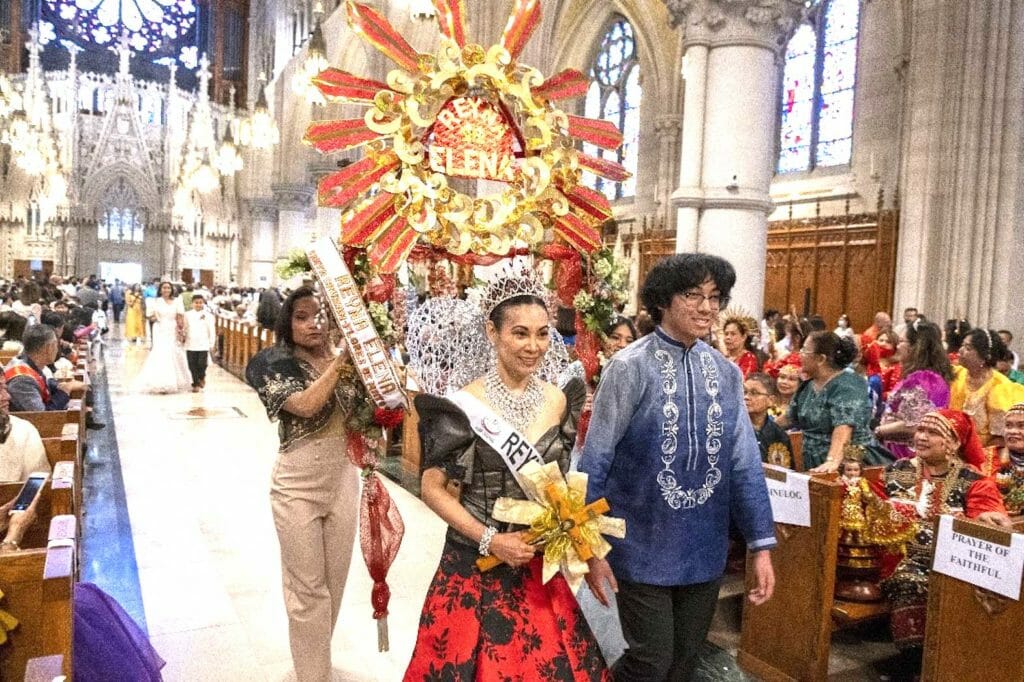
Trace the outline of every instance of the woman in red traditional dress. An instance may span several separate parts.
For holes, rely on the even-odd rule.
[[[1016,403],[1006,412],[1004,430],[1005,445],[986,448],[986,461],[983,473],[992,476],[1003,498],[1004,503],[1009,514],[1018,515],[1024,513],[1024,403]]]
[[[915,458],[899,460],[887,468],[884,478],[884,494],[902,515],[918,524],[917,534],[908,544],[906,555],[888,578],[882,582],[882,590],[892,605],[891,626],[894,643],[913,657],[920,655],[924,637],[928,582],[934,541],[934,522],[941,514],[952,514],[1009,528],[1010,522],[995,482],[978,471],[985,455],[971,418],[959,410],[942,409],[929,413],[922,418],[915,432],[913,442]]]
[[[521,531],[493,519],[494,503],[499,497],[526,498],[502,456],[474,431],[466,412],[453,401],[424,394],[416,398],[422,449],[422,500],[450,525],[441,561],[424,602],[417,642],[404,680],[611,680],[604,659],[569,586],[559,573],[546,584],[542,583],[542,559],[524,539]],[[544,462],[557,461],[564,473],[567,469],[586,392],[582,380],[572,379],[563,390],[540,380],[536,374],[549,345],[549,316],[543,300],[534,295],[516,295],[503,299],[487,295],[495,305],[488,314],[487,333],[496,353],[495,367],[463,389],[488,414],[502,419],[531,442]],[[482,556],[493,555],[504,562],[496,568],[482,573],[475,563]],[[454,482],[462,491],[458,500],[447,489]]]
[[[728,359],[739,367],[744,379],[757,372],[759,368],[758,359],[749,346],[750,340],[750,334],[747,324],[742,318],[733,316],[728,318],[723,325],[722,344],[724,353]]]

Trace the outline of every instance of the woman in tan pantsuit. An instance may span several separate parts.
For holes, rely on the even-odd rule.
[[[246,369],[247,382],[256,389],[272,420],[279,419],[280,450],[272,473],[271,506],[281,547],[283,585],[292,657],[299,682],[328,682],[331,677],[330,640],[339,611],[358,523],[358,471],[346,455],[345,417],[350,406],[354,376],[347,352],[336,354],[330,345],[328,332],[322,328],[320,307],[311,288],[303,287],[291,294],[282,307],[276,329],[277,345],[256,354]]]

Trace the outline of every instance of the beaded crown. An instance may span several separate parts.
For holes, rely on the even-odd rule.
[[[525,264],[512,264],[506,266],[494,277],[488,282],[481,306],[485,319],[489,319],[493,310],[504,301],[520,296],[535,296],[549,304],[550,292],[537,271]]]
[[[857,445],[849,443],[843,447],[842,456],[843,460],[850,460],[863,463],[867,454],[867,449],[862,445]]]

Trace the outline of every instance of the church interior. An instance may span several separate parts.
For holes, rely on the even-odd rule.
[[[502,255],[586,242],[588,252],[605,254],[623,292],[613,303],[626,318],[642,317],[644,278],[667,255],[697,252],[724,257],[737,271],[727,314],[765,343],[782,341],[769,314],[862,332],[877,329],[879,312],[916,329],[913,317],[1006,334],[1006,361],[1022,380],[1011,338],[1024,332],[1024,115],[1024,2],[1017,0],[122,0],[0,0],[0,281],[3,311],[27,310],[33,281],[56,292],[92,281],[103,291],[104,331],[73,338],[74,376],[86,384],[58,414],[29,411],[54,465],[37,521],[11,555],[0,546],[0,636],[0,679],[72,679],[71,597],[76,581],[93,583],[116,600],[163,661],[163,680],[296,680],[269,487],[278,451],[278,427],[245,377],[250,358],[274,344],[273,327],[255,319],[265,292],[297,289],[307,248],[365,232],[369,269],[384,268],[390,292],[368,309],[376,327],[400,328],[427,291],[472,287]],[[695,678],[701,680],[910,680],[888,627],[894,608],[880,597],[844,599],[836,592],[843,568],[842,486],[811,477],[808,527],[777,523],[775,600],[756,608],[745,602],[743,551],[732,553]],[[519,64],[537,68],[537,80],[507,81],[509,97],[544,89],[569,133],[517,129],[510,159],[434,154],[419,181],[384,175],[388,154],[408,163],[388,111],[423,112],[428,106],[401,69],[440,73],[459,10],[485,69],[499,40]],[[408,417],[391,428],[379,464],[382,484],[404,520],[405,538],[390,567],[389,646],[380,652],[375,584],[356,550],[331,644],[334,680],[401,680],[414,650],[425,595],[445,544],[446,523],[421,501],[417,425]],[[1014,638],[1024,626],[1024,607],[1015,599],[932,572],[921,679],[1024,680],[1024,659]],[[150,350],[151,325],[139,342],[106,301],[116,280],[126,291],[166,281],[212,314],[209,376],[189,392],[143,394],[136,384]],[[572,174],[574,187],[545,204],[553,215],[529,243],[441,242],[442,217],[404,217],[381,228],[380,199],[402,190],[413,200],[469,193],[466,221],[503,210],[479,197],[502,196],[515,165],[555,135],[561,142],[534,157],[553,179]],[[627,646],[616,617],[583,586],[577,597],[609,665]],[[563,301],[557,331],[582,347],[581,311]],[[458,257],[413,262],[427,242]],[[15,499],[23,483],[0,481],[0,501]],[[526,120],[528,105],[510,110],[502,103],[497,118]],[[532,21],[515,43],[516,16]],[[377,248],[399,222],[407,231]],[[71,519],[71,531],[50,524],[57,516]]]

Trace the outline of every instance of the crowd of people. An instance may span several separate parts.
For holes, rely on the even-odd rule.
[[[832,331],[821,317],[767,312],[759,323],[727,308],[736,273],[725,260],[701,254],[680,254],[655,266],[640,291],[645,310],[633,318],[618,313],[601,333],[601,370],[589,383],[574,379],[559,388],[537,377],[557,325],[545,306],[545,294],[487,295],[484,306],[494,366],[478,368],[479,378],[449,397],[419,396],[416,401],[423,452],[422,498],[449,526],[446,546],[428,593],[407,680],[443,675],[488,677],[498,670],[569,679],[689,679],[711,620],[730,543],[740,538],[752,556],[749,600],[758,605],[771,597],[775,579],[770,550],[776,542],[761,463],[839,475],[858,495],[874,497],[916,532],[879,582],[892,607],[893,641],[911,653],[921,650],[934,517],[949,512],[1007,528],[1010,514],[1024,511],[1024,379],[1009,331],[973,327],[963,319],[940,325],[911,307],[897,326],[881,311],[861,334],[841,315]],[[17,479],[43,466],[27,425],[5,413],[8,391],[10,410],[60,409],[74,389],[62,361],[82,335],[97,340],[125,314],[123,336],[129,345],[148,339],[151,348],[136,380],[139,389],[159,392],[203,389],[209,353],[216,351],[214,316],[245,320],[275,331],[277,344],[253,357],[245,374],[280,427],[280,454],[270,496],[281,548],[293,656],[299,681],[329,679],[331,635],[338,613],[358,517],[358,471],[346,457],[346,424],[357,381],[348,352],[335,350],[316,291],[304,286],[283,299],[278,292],[178,286],[166,281],[131,286],[88,278],[81,281],[13,282],[1,288],[0,327],[4,351],[15,354],[5,368],[6,385],[0,393],[0,466],[5,477]],[[610,670],[574,598],[560,577],[542,581],[540,558],[518,529],[493,517],[497,497],[525,497],[499,452],[466,414],[473,404],[523,436],[542,460],[589,474],[588,500],[604,497],[630,530],[605,559],[591,558],[586,581],[599,602],[608,605],[614,590],[627,650]],[[498,557],[503,565],[483,575],[473,567],[479,555]],[[860,485],[860,472],[873,463],[886,468],[871,486]],[[573,350],[572,328],[563,341]],[[7,537],[24,530],[14,522]]]
[[[922,642],[931,524],[937,513],[962,514],[983,522],[1007,527],[1009,512],[1024,509],[1024,392],[1009,332],[974,328],[961,319],[939,326],[911,308],[897,326],[883,312],[859,335],[844,314],[831,331],[823,319],[767,312],[760,324],[726,308],[735,274],[727,261],[691,253],[668,259],[653,269],[640,294],[646,310],[632,318],[619,314],[602,331],[600,373],[586,385],[571,381],[558,388],[537,378],[558,316],[550,318],[542,296],[519,295],[499,300],[484,311],[495,365],[450,397],[419,396],[416,401],[423,452],[422,498],[450,526],[445,548],[428,592],[407,680],[490,676],[494,670],[561,679],[689,679],[709,627],[730,541],[741,538],[753,558],[753,604],[771,597],[775,579],[769,551],[775,541],[761,463],[839,474],[919,532],[882,578],[880,587],[893,605],[893,640],[915,656]],[[326,680],[330,666],[329,643],[344,579],[294,543],[309,517],[329,518],[309,541],[348,566],[353,500],[312,503],[303,492],[310,486],[335,489],[353,476],[339,446],[322,481],[292,471],[291,463],[326,454],[321,448],[346,412],[353,374],[347,353],[335,354],[316,320],[323,318],[311,290],[299,290],[286,300],[277,321],[278,346],[256,355],[246,375],[281,428],[280,459],[271,497],[281,542],[293,653],[300,680]],[[599,602],[608,605],[614,590],[627,651],[609,670],[578,607],[558,578],[541,585],[539,557],[516,528],[493,518],[497,497],[523,497],[501,456],[465,412],[475,404],[522,434],[544,461],[557,462],[565,472],[573,461],[589,476],[588,500],[604,497],[629,529],[605,560],[591,560],[586,581]],[[885,465],[885,473],[868,489],[858,484],[859,471],[871,464]],[[481,575],[472,565],[481,554],[497,556],[503,567]],[[800,463],[790,440],[794,431],[801,433]],[[562,332],[571,354],[573,328]],[[324,586],[314,594],[299,588],[313,583]]]

